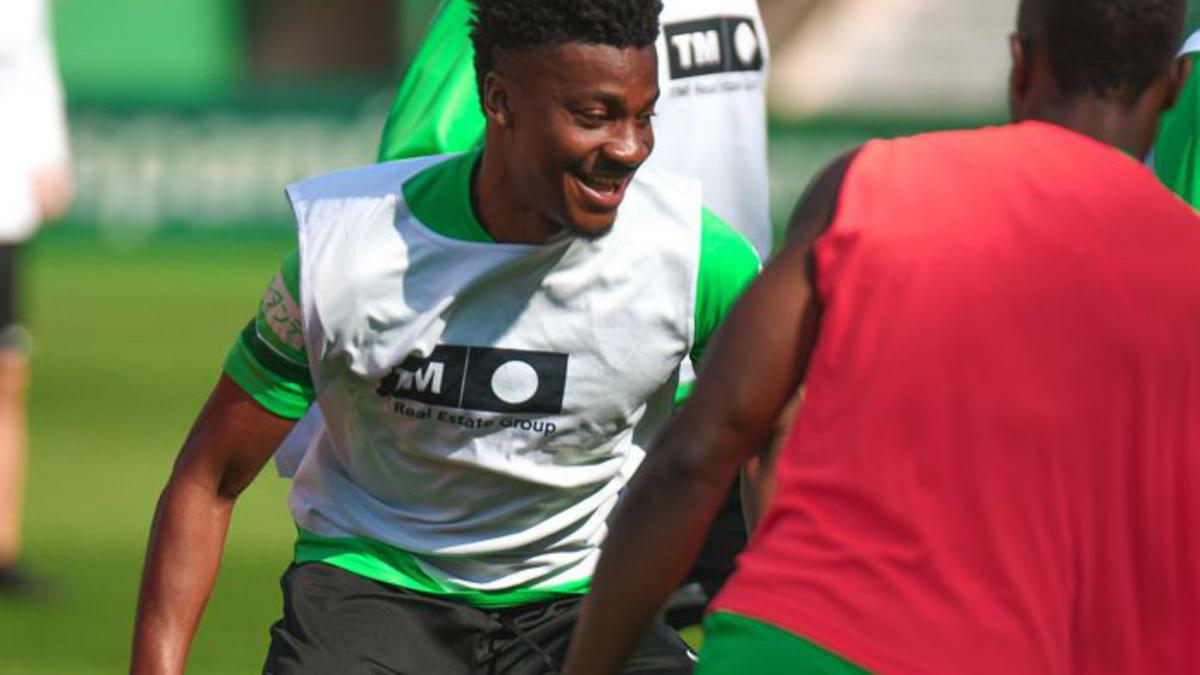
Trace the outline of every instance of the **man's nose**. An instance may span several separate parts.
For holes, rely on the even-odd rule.
[[[604,147],[606,156],[613,161],[632,166],[640,165],[649,155],[653,146],[653,135],[649,128],[640,126],[636,121],[630,121],[619,126]]]

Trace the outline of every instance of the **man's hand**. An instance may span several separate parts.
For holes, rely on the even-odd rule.
[[[222,375],[190,432],[156,509],[140,590],[130,671],[134,675],[175,675],[183,673],[190,645],[202,612],[213,587],[234,503],[239,494],[248,486],[295,423],[269,413],[226,376]]]
[[[70,166],[67,162],[40,167],[33,174],[31,182],[40,223],[58,220],[64,216],[69,209],[74,199],[74,184]]]

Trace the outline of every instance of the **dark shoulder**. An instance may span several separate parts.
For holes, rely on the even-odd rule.
[[[787,229],[788,245],[796,243],[808,246],[829,227],[835,216],[845,176],[862,149],[860,146],[847,151],[833,160],[812,180],[792,213]]]

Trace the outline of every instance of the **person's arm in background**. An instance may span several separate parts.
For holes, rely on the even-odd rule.
[[[1175,107],[1163,115],[1152,159],[1156,173],[1169,188],[1194,207],[1200,208],[1200,77],[1190,76],[1186,85]],[[1194,72],[1196,60],[1200,60],[1200,30],[1188,40],[1180,57],[1188,60]]]
[[[843,176],[854,155],[848,153],[828,168],[796,209],[788,242],[736,305],[710,348],[691,399],[666,427],[632,481],[615,514],[589,594],[585,599],[563,673],[567,675],[618,673],[634,643],[687,570],[702,541],[706,529],[740,466],[768,439],[781,412],[798,390],[816,339],[819,313],[810,254],[814,239],[830,222]]]
[[[183,673],[191,642],[214,583],[235,502],[316,397],[308,371],[298,302],[299,258],[293,252],[266,290],[255,318],[244,329],[226,358],[224,372],[186,439],[155,512],[140,590],[130,673],[138,675]]]
[[[740,475],[740,486],[747,529],[752,532],[764,515],[774,493],[776,463],[789,434],[804,395],[802,386],[784,407],[769,437],[746,462]],[[827,171],[812,184],[798,202],[797,209],[790,221],[787,236],[790,243],[811,247],[814,240],[832,221],[836,207],[836,195],[839,191],[841,179],[858,150],[852,150],[836,160]],[[820,230],[814,229],[813,223],[820,224]]]
[[[471,4],[466,0],[447,0],[438,11],[399,88],[383,130],[378,157],[380,162],[422,156],[465,151],[482,145],[485,123],[479,99],[473,62],[474,53],[470,38]]]

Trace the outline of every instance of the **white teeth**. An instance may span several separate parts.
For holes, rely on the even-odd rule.
[[[587,186],[597,191],[610,193],[618,190],[621,184],[621,181],[616,181],[593,178],[588,178],[583,181]]]

